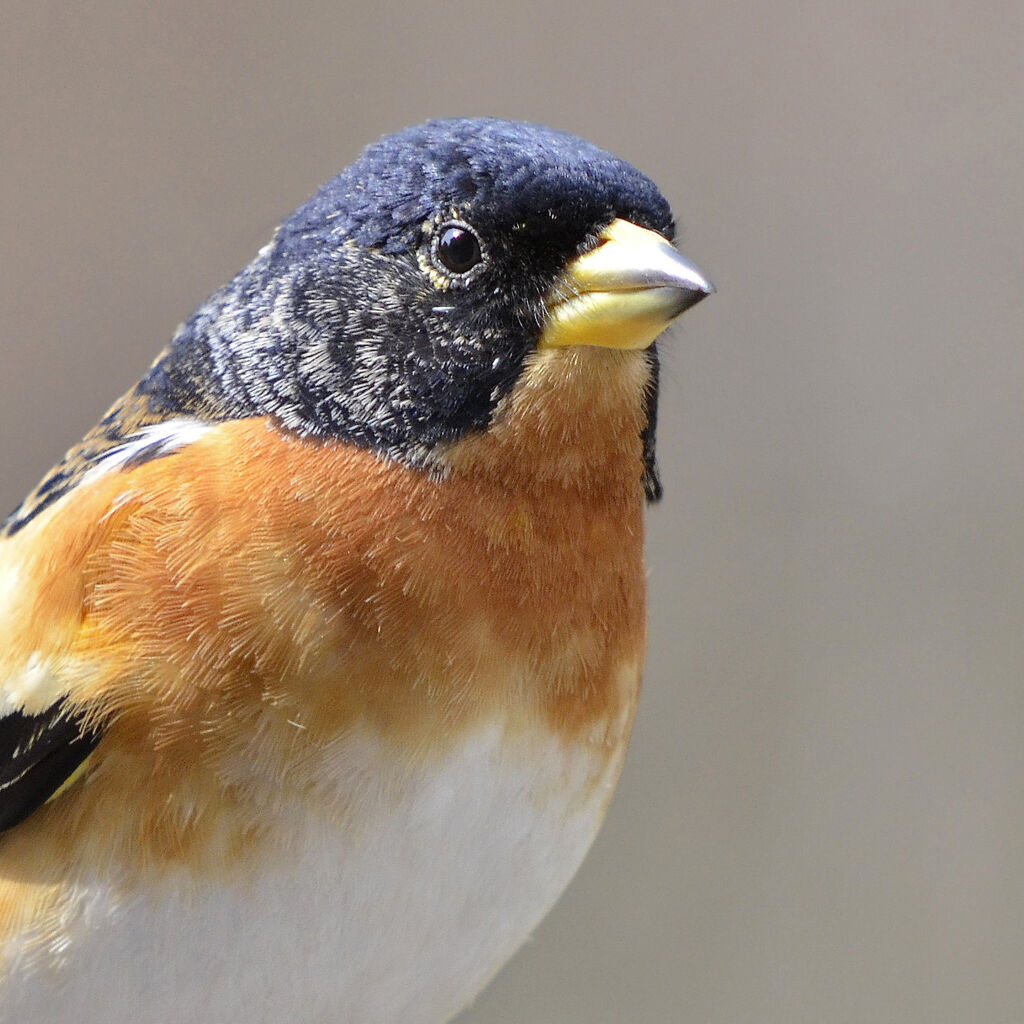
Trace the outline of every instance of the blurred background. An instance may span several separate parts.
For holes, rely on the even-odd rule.
[[[702,5],[521,2],[504,5],[172,4],[5,2],[0,17],[0,508],[7,511],[141,372],[191,309],[251,258],[281,218],[378,135],[431,116],[486,113],[540,121],[580,134],[635,163],[658,182],[678,212],[683,250],[715,279],[720,293],[687,315],[663,345],[666,372],[659,439],[666,499],[650,513],[651,621],[649,668],[629,761],[606,826],[583,870],[549,920],[459,1024],[1010,1022],[1024,1021],[1024,66],[1024,9],[1018,0],[972,3],[722,2]]]

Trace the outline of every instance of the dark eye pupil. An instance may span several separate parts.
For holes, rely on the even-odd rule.
[[[438,260],[451,272],[460,274],[465,273],[478,264],[482,258],[478,239],[470,230],[456,226],[451,226],[442,230],[437,246]]]

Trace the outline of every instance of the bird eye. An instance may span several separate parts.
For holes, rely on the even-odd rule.
[[[480,239],[468,225],[457,223],[449,223],[440,227],[436,234],[432,253],[435,264],[443,271],[449,274],[461,276],[466,274],[482,262],[483,257]]]

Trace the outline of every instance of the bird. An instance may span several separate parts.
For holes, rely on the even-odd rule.
[[[574,135],[535,124],[492,118],[446,118],[385,135],[282,222],[258,256],[181,324],[151,367],[2,524],[0,546],[0,1020],[120,1024],[322,1022],[438,1024],[462,1012],[534,930],[573,877],[596,835],[621,771],[637,702],[646,648],[645,506],[662,494],[655,458],[659,334],[715,288],[674,246],[674,215],[657,185],[629,163]]]

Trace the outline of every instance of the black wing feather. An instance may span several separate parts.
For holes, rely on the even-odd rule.
[[[0,718],[0,832],[19,824],[53,795],[95,748],[101,736],[100,729],[85,724],[84,716],[67,708],[63,697],[41,713],[35,714],[14,711]]]

